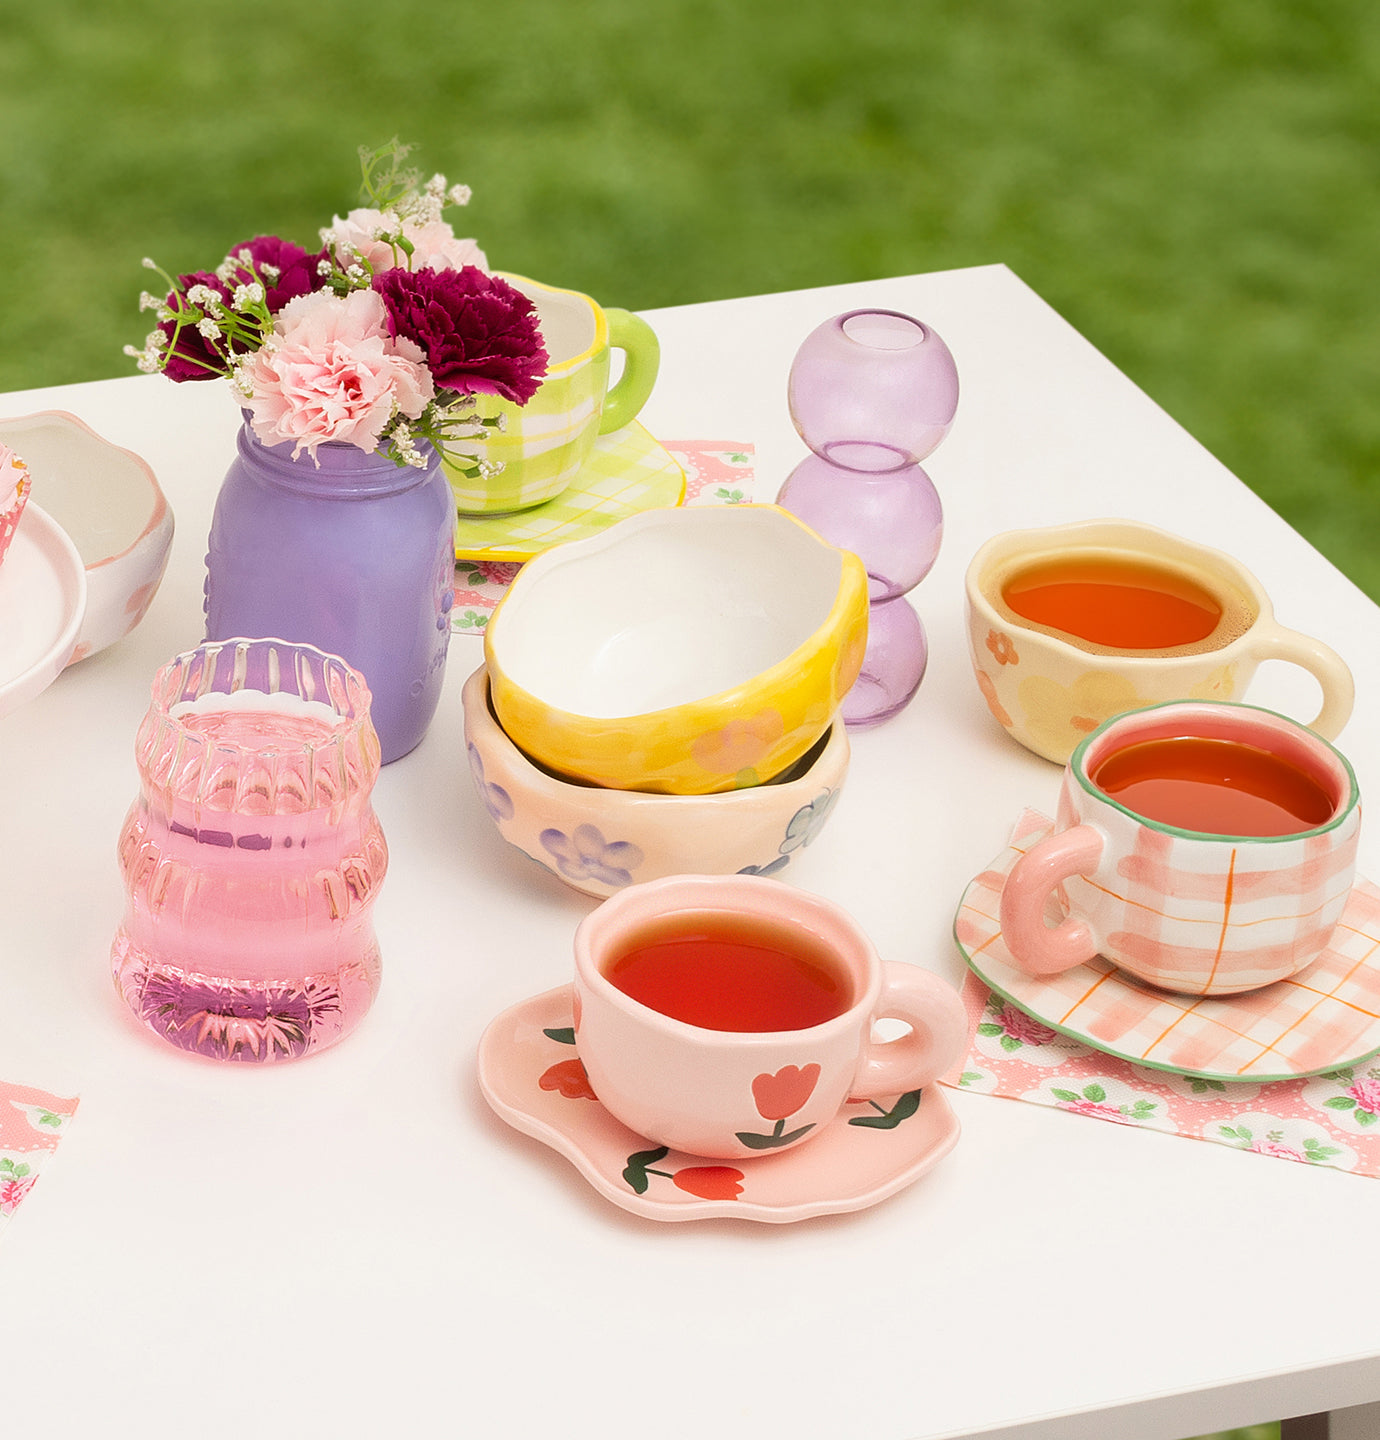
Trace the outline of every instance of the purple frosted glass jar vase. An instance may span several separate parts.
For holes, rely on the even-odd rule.
[[[206,640],[267,636],[311,645],[340,657],[363,674],[373,696],[372,713],[385,764],[406,754],[421,741],[437,707],[444,677],[454,591],[454,502],[435,451],[425,468],[397,466],[389,457],[345,443],[324,443],[318,448],[319,468],[307,452],[294,461],[291,445],[264,446],[246,422],[239,432],[238,451],[220,490],[209,535],[205,598]]]

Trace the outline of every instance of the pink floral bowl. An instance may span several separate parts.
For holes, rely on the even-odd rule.
[[[86,570],[87,600],[78,640],[68,663],[78,662],[119,640],[141,621],[159,586],[170,554],[174,528],[173,514],[150,466],[139,456],[102,438],[76,416],[63,411],[46,411],[0,421],[0,452],[8,441],[24,454],[37,488],[35,499],[72,540]],[[4,477],[0,472],[0,505],[3,501]]]
[[[631,884],[683,873],[720,875],[746,873],[782,876],[798,851],[814,842],[836,805],[848,767],[850,752],[846,729],[838,716],[808,753],[772,783],[712,795],[674,795],[613,789],[570,782],[541,767],[516,746],[499,724],[492,707],[487,667],[481,665],[466,681],[462,699],[469,766],[478,795],[503,838],[580,892],[603,899]]]
[[[0,442],[0,562],[2,562],[9,547],[26,504],[31,486],[27,466],[9,447]]]

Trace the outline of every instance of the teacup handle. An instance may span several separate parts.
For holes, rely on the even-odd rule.
[[[1044,917],[1047,900],[1056,887],[1073,876],[1093,872],[1101,858],[1104,842],[1102,834],[1091,825],[1081,824],[1043,838],[1020,856],[1006,877],[1000,901],[1000,929],[1008,951],[1019,968],[1035,977],[1052,976],[1094,959],[1099,949],[1087,923],[1070,915],[1054,928],[1046,925]]]
[[[966,1043],[968,1028],[966,1010],[957,992],[933,973],[912,965],[884,962],[882,988],[874,1018],[898,1019],[911,1027],[909,1034],[884,1042],[866,1036],[855,1078],[849,1092],[850,1097],[865,1099],[905,1093],[931,1084],[960,1058]]]
[[[623,427],[635,418],[651,394],[659,369],[659,341],[651,326],[639,317],[623,309],[606,307],[604,311],[608,325],[610,347],[624,351],[624,368],[617,383],[606,395],[598,432],[605,435]]]
[[[1258,659],[1278,659],[1299,665],[1313,675],[1321,687],[1323,702],[1318,714],[1308,727],[1325,739],[1334,740],[1350,718],[1354,702],[1354,680],[1349,667],[1335,651],[1319,640],[1277,624],[1273,624],[1257,633],[1252,646],[1252,655]]]

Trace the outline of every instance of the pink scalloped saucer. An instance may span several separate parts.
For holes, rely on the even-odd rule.
[[[510,1125],[563,1153],[598,1192],[628,1211],[664,1222],[728,1216],[777,1224],[867,1208],[909,1186],[947,1154],[958,1140],[959,1124],[939,1086],[880,1101],[849,1101],[836,1119],[808,1143],[786,1151],[729,1164],[704,1159],[654,1145],[610,1116],[594,1097],[574,1046],[570,985],[530,998],[499,1015],[487,1028],[479,1045],[478,1068],[481,1090],[496,1113]]]

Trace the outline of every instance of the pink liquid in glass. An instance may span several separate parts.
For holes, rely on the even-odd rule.
[[[127,909],[111,953],[118,990],[145,1026],[180,1048],[218,1059],[250,1062],[294,1058],[342,1039],[368,1011],[378,987],[381,963],[372,925],[372,905],[387,864],[387,846],[368,799],[379,762],[373,727],[336,716],[324,702],[240,690],[216,710],[221,697],[211,693],[187,705],[159,706],[156,683],[154,707],[141,727],[136,749],[143,784],[120,836],[119,855],[127,892]]]

